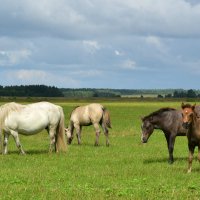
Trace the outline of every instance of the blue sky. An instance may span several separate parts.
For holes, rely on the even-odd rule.
[[[17,85],[42,84],[54,86],[61,88],[112,88],[143,89],[169,88],[200,89],[200,1],[196,0],[72,0],[42,0],[38,1],[26,0],[0,0],[0,85]]]

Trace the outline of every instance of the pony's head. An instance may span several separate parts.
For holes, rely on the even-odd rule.
[[[72,137],[71,132],[69,128],[65,128],[65,134],[67,138],[67,143],[70,144],[71,144],[73,138]]]
[[[145,118],[140,119],[142,120],[142,127],[141,125],[142,132],[141,139],[142,143],[147,143],[148,139],[153,132],[154,128],[154,126],[152,122],[151,124],[151,119]]]
[[[182,110],[182,120],[183,124],[182,124],[184,128],[188,129],[193,120],[194,113],[195,107],[197,105],[185,104],[183,102],[181,106]]]

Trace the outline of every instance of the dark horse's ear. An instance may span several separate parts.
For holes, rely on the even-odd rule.
[[[145,120],[144,119],[144,117],[140,116],[141,121]]]
[[[181,108],[184,108],[184,104],[185,105],[182,101]]]

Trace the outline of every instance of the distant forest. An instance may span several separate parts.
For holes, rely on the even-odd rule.
[[[61,90],[55,87],[48,86],[42,85],[30,85],[24,86],[20,85],[22,86],[4,86],[6,87],[0,86],[0,96],[15,97],[62,97],[64,96]]]
[[[88,88],[70,89],[68,89],[64,88],[60,89],[65,97],[109,97],[136,97],[143,98],[147,97],[160,98],[195,98],[200,97],[200,90],[195,90],[189,89],[191,90],[175,89],[96,89]]]
[[[112,98],[135,97],[140,98],[144,98],[148,97],[155,98],[200,98],[200,90],[196,90],[190,89],[191,90],[175,89],[106,89],[84,88],[75,89],[69,88],[58,88],[53,86],[37,85],[22,85],[20,86],[0,86],[0,96],[3,97],[55,97],[78,98],[91,98],[93,97]]]

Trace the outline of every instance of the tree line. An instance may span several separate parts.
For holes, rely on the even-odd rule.
[[[188,90],[184,90],[178,91],[176,90],[172,93],[174,94],[170,94],[164,96],[167,98],[199,98],[200,96],[200,95],[197,91],[196,93],[195,90],[190,89]]]
[[[64,96],[61,90],[56,87],[52,86],[38,85],[29,85],[25,86],[21,85],[22,86],[4,86],[6,87],[0,86],[0,96],[15,97],[62,97]]]
[[[109,89],[87,88],[58,88],[53,86],[37,85],[22,85],[20,86],[0,86],[0,96],[15,97],[56,97],[79,98],[85,98],[98,97],[105,98],[128,97],[139,97],[144,98],[146,94],[147,95],[153,96],[159,98],[200,98],[200,92],[199,90],[195,90],[189,89],[191,90],[176,89],[178,90],[170,89],[149,89],[151,90],[145,89]]]

